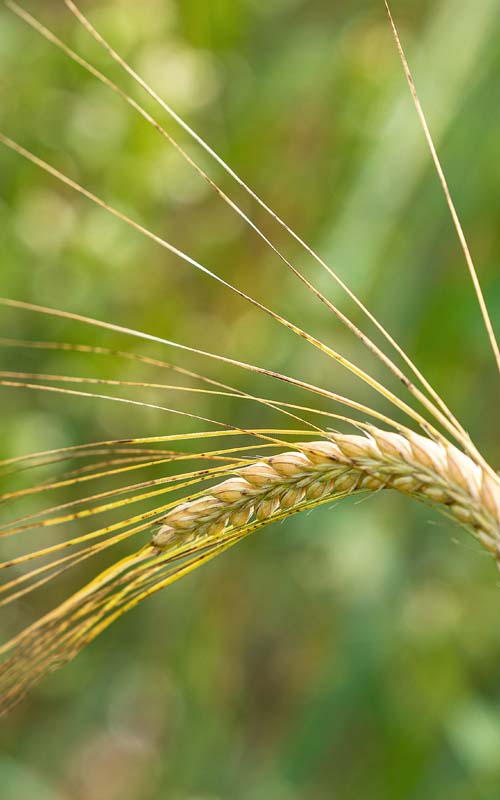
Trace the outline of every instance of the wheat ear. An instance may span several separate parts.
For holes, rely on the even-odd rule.
[[[175,506],[162,520],[163,525],[153,538],[152,544],[161,549],[181,541],[221,535],[229,528],[246,525],[253,517],[258,520],[270,519],[277,513],[298,507],[305,501],[321,499],[325,501],[360,491],[377,491],[390,488],[441,508],[460,523],[469,527],[480,542],[498,559],[500,552],[500,480],[449,443],[437,442],[409,431],[406,436],[381,430],[370,426],[366,435],[333,434],[326,440],[299,444],[299,449],[271,456],[235,471],[234,476],[216,485],[199,497]]]
[[[271,456],[234,470],[232,476],[186,501],[173,506],[160,521],[160,526],[149,544],[114,564],[52,611],[24,630],[0,648],[3,660],[0,671],[0,715],[8,710],[42,677],[71,659],[115,620],[146,598],[187,574],[268,523],[357,492],[373,492],[390,488],[435,506],[469,529],[498,562],[500,558],[500,478],[449,443],[435,441],[410,431],[405,434],[389,432],[368,425],[365,435],[331,434],[323,440],[296,444],[296,449]],[[149,527],[147,521],[140,529]]]

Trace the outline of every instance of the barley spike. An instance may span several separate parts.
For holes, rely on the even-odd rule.
[[[410,431],[406,436],[371,427],[367,435],[331,434],[327,440],[297,444],[297,450],[267,457],[235,471],[234,475],[213,487],[206,493],[192,500],[178,504],[163,518],[161,528],[153,535],[152,544],[161,550],[184,541],[195,541],[223,534],[231,528],[245,524],[252,518],[271,521],[277,511],[298,507],[306,500],[323,498],[324,501],[356,492],[392,489],[440,507],[457,521],[471,529],[478,540],[498,559],[500,552],[500,481],[451,444],[435,441]]]

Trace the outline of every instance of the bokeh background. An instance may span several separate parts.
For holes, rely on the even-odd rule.
[[[496,569],[471,538],[428,509],[388,493],[360,502],[349,501],[270,527],[130,613],[1,722],[0,784],[2,800],[319,800],[330,798],[494,800],[500,787],[500,597]],[[294,229],[320,252],[396,336],[450,404],[492,462],[500,465],[499,383],[463,260],[419,129],[381,2],[312,0],[161,0],[86,2],[81,6],[116,47]],[[393,386],[383,371],[263,244],[133,111],[3,8],[0,12],[0,117],[2,130],[235,284],[267,303]],[[256,310],[5,149],[0,152],[0,294],[92,316],[297,376],[389,412],[390,408],[333,363]],[[500,6],[496,0],[393,1],[393,9],[475,258],[497,332],[500,328],[499,210],[500,204]],[[2,457],[88,441],[196,430],[204,426],[157,411],[107,402],[2,389],[0,447]],[[328,277],[111,63],[59,2],[37,0],[26,5],[82,54],[132,91],[316,284],[358,323],[362,318]],[[303,403],[311,399],[289,387],[210,361],[75,323],[2,308],[0,336],[101,345],[170,360],[254,393]],[[1,367],[126,380],[168,381],[172,377],[123,359],[1,348]],[[288,422],[260,406],[223,399],[130,389],[122,395],[248,426],[280,426]],[[21,622],[56,600],[50,587],[15,612]],[[337,409],[313,398],[319,408]]]

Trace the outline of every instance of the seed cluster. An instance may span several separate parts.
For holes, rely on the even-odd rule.
[[[418,434],[410,433],[406,436],[370,427],[368,435],[351,435],[333,434],[326,440],[298,444],[297,450],[274,455],[237,470],[234,476],[210,488],[204,496],[177,505],[163,518],[160,530],[154,535],[152,543],[161,550],[180,541],[223,535],[227,529],[243,526],[253,518],[260,520],[270,519],[278,512],[295,508],[308,501],[331,499],[360,491],[374,491],[390,488],[430,503],[445,507],[454,518],[471,529],[484,546],[498,558],[500,551],[500,481],[451,444],[439,443]]]

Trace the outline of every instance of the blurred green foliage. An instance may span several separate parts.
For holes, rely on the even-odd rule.
[[[321,800],[328,798],[493,800],[500,795],[499,587],[494,567],[470,538],[430,511],[387,493],[362,503],[346,502],[270,528],[127,615],[70,665],[49,679],[2,723],[1,800]],[[421,135],[381,2],[307,0],[116,0],[81,4],[112,43],[298,233],[317,248],[409,351],[494,463],[500,464],[500,433],[497,378],[465,266]],[[0,11],[0,118],[2,130],[208,266],[382,378],[386,375],[264,245],[133,111],[4,9]],[[89,315],[297,376],[390,411],[362,386],[263,315],[6,150],[0,150],[1,294]],[[421,2],[394,0],[393,8],[479,269],[495,325],[500,328],[499,225],[500,7],[495,0]],[[80,442],[199,429],[201,425],[165,413],[94,400],[38,395],[4,388],[1,395],[0,446],[2,457]],[[310,399],[297,391],[223,365],[81,325],[28,313],[1,310],[0,336],[99,344],[171,360],[257,394],[301,402]],[[2,349],[2,368],[160,382],[165,375],[118,358]],[[251,427],[289,424],[262,407],[224,399],[131,389],[126,395]],[[196,151],[203,165],[308,275],[357,322],[361,320],[337,288],[220,170]],[[28,6],[84,56],[128,87],[127,81],[58,2],[37,0]],[[194,154],[192,144],[160,113],[161,122]],[[157,110],[134,86],[131,92],[156,114]],[[37,610],[27,601],[19,616]]]

